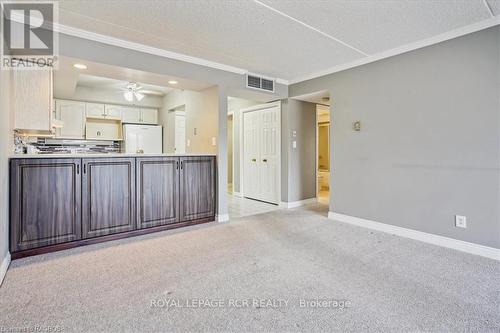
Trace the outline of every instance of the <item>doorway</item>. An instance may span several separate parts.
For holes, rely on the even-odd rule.
[[[175,114],[175,154],[182,154],[186,153],[186,122],[185,105],[179,107],[174,110]]]
[[[233,177],[234,177],[233,172],[233,166],[234,152],[233,154],[234,146],[234,140],[233,136],[234,130],[234,114],[232,113],[228,115],[227,126],[227,139],[228,161],[228,194],[234,194]]]
[[[326,105],[322,105],[318,104],[316,108],[317,118],[317,145],[316,162],[317,168],[316,172],[317,176],[316,178],[317,182],[317,200],[321,203],[328,204],[330,191],[329,181],[330,175],[330,107]]]

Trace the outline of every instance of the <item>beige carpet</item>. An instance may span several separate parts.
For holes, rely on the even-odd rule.
[[[280,210],[234,221],[228,224],[210,224],[174,232],[167,232],[76,249],[14,261],[0,290],[0,332],[37,328],[64,331],[119,332],[156,331],[288,331],[451,332],[500,332],[500,265],[495,261],[427,244],[328,220],[325,206],[305,209]],[[324,307],[317,307],[316,299],[325,300]]]

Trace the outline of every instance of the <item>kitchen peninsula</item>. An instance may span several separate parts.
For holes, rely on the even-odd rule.
[[[69,154],[23,155],[13,155],[10,160],[10,249],[13,259],[111,240],[201,223],[215,221],[216,185],[216,163],[214,155],[206,154],[201,155],[91,154]]]

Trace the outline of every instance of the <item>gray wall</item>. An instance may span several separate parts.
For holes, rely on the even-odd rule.
[[[212,145],[212,138],[217,138],[218,100],[218,90],[215,86],[199,92],[195,91],[181,90],[175,90],[167,94],[163,99],[163,105],[159,113],[159,124],[163,126],[164,131],[163,140],[164,153],[175,153],[175,113],[170,110],[184,106],[186,121],[186,142],[190,140],[190,145],[186,147],[186,153],[217,153],[217,145]],[[196,135],[194,134],[196,127]]]
[[[332,102],[332,159],[330,211],[368,219],[493,247],[500,248],[499,194],[500,176],[500,107],[499,102],[500,82],[500,29],[495,27],[432,46],[313,80],[302,82],[290,87],[290,96],[329,88]],[[454,214],[467,215],[468,229],[454,227]],[[352,122],[361,120],[362,128],[359,133],[352,130]]]
[[[282,125],[281,133],[282,157],[281,173],[282,201],[287,202],[292,202],[316,197],[316,174],[315,170],[316,138],[316,105],[312,103],[289,99],[282,101],[281,123]],[[293,140],[297,140],[297,148],[293,148]],[[296,131],[296,137],[293,137],[293,131]]]

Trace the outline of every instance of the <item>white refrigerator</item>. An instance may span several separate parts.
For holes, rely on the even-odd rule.
[[[142,125],[126,124],[123,125],[124,147],[124,153],[162,154],[162,126],[150,125]]]

